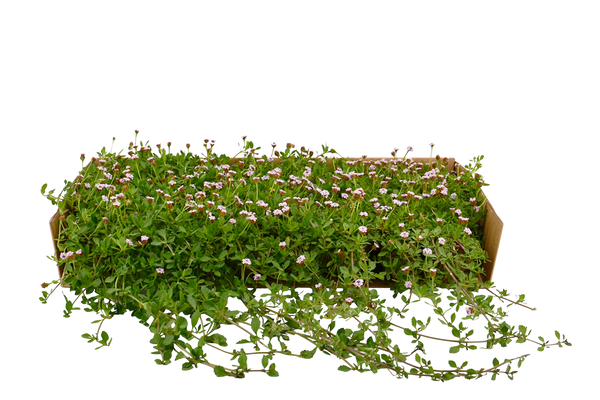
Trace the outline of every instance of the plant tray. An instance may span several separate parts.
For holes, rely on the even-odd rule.
[[[506,228],[506,222],[498,210],[489,194],[483,188],[479,191],[486,197],[486,216],[483,228],[484,238],[484,248],[489,257],[489,261],[482,264],[485,271],[485,276],[480,277],[485,281],[495,282]],[[49,226],[52,242],[53,249],[58,260],[59,255],[58,244],[58,235],[59,220],[61,215],[58,209],[50,219]],[[343,158],[351,161],[364,159],[373,162],[380,160],[392,160],[394,157],[384,154],[371,154],[365,158],[355,153]],[[462,172],[466,170],[453,154],[448,155],[444,154],[447,159],[447,165],[448,171],[453,171]],[[394,287],[393,282],[378,280],[371,280],[368,284],[369,287],[378,288],[385,288]],[[430,161],[429,155],[415,154],[409,157],[414,161],[426,163]],[[59,266],[57,272],[58,279],[62,279],[63,271],[63,266]],[[230,158],[230,164],[236,164],[245,158]],[[280,160],[276,157],[271,163],[276,166]],[[296,286],[295,282],[292,286]]]

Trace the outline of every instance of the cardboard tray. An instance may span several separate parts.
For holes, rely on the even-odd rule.
[[[493,273],[498,252],[503,227],[503,223],[499,217],[488,199],[485,204],[486,213],[486,217],[483,228],[484,232],[484,249],[487,253],[490,260],[482,264],[485,274],[481,279],[483,281],[492,281]],[[54,249],[57,260],[60,254],[58,247],[59,226],[60,218],[60,211],[58,210],[49,221]],[[447,158],[447,169],[449,172],[454,171],[461,172],[465,171],[464,167],[456,162],[454,158]],[[433,159],[427,158],[411,158],[415,162],[429,163]],[[390,158],[382,158],[368,157],[364,159],[370,161],[393,160]],[[371,284],[370,287],[389,287],[389,283],[383,282],[379,282],[379,284]],[[62,279],[64,266],[58,266],[59,278]],[[360,160],[363,158],[349,158],[346,160]],[[230,163],[237,163],[238,159],[231,159]],[[487,198],[482,191],[483,196]]]

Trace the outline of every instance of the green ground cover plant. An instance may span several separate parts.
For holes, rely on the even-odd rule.
[[[129,313],[153,333],[151,341],[159,365],[181,360],[183,371],[203,365],[212,368],[217,376],[243,377],[251,371],[277,376],[276,357],[287,356],[311,359],[318,351],[339,358],[341,371],[388,371],[395,377],[424,376],[437,380],[505,375],[511,379],[529,353],[500,359],[492,355],[489,365],[473,367],[464,362],[447,359],[461,352],[527,342],[541,351],[552,346],[570,345],[565,336],[555,332],[556,342],[531,337],[530,328],[507,323],[508,307],[525,306],[523,294],[513,298],[484,279],[482,264],[488,257],[482,246],[486,199],[480,188],[486,185],[478,172],[483,156],[475,157],[462,173],[448,170],[447,159],[431,154],[428,162],[416,162],[394,149],[388,159],[345,159],[326,146],[318,153],[288,144],[280,152],[274,142],[268,156],[244,137],[240,153],[232,157],[214,153],[214,141],[206,140],[199,156],[189,151],[175,154],[166,146],[138,142],[137,137],[125,154],[102,151],[86,165],[82,154],[82,169],[73,181],[67,181],[59,196],[43,187],[41,193],[60,208],[58,255],[50,257],[63,269],[60,279],[43,284],[42,303],[62,285],[73,293],[65,299],[64,317],[79,309],[98,314],[97,329],[82,336],[102,348],[113,341],[104,329],[106,321],[118,315]],[[446,345],[446,365],[434,365],[425,351],[429,342]],[[223,327],[237,328],[242,338],[235,343],[221,332]],[[417,303],[429,305],[429,313],[411,316],[408,310]],[[289,345],[292,338],[300,338],[306,347],[297,351]],[[427,334],[434,324],[448,333],[442,336]],[[381,296],[381,290],[391,290],[393,303]],[[228,363],[214,361],[224,354]]]

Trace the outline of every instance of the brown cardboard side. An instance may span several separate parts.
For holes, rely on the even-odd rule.
[[[58,209],[55,214],[51,218],[49,222],[55,254],[55,258],[59,259],[59,254],[58,243],[57,245],[59,234],[59,230],[60,212]],[[59,278],[62,278],[64,267],[63,265],[58,266]]]
[[[486,209],[486,217],[484,225],[484,248],[488,254],[490,260],[482,265],[485,271],[485,281],[492,281],[493,273],[503,228],[503,223],[488,200],[485,205]]]

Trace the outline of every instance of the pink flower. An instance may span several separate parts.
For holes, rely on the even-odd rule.
[[[228,221],[233,225],[235,225],[237,221],[237,220],[232,218]]]
[[[260,274],[255,274],[253,278],[254,281],[258,281],[260,280],[262,275]]]
[[[285,247],[287,246],[285,241],[283,241],[279,243],[280,250],[281,249],[287,248]]]
[[[438,237],[438,241],[440,245],[445,245],[446,242],[444,238],[440,237],[439,239]]]
[[[400,270],[405,273],[406,273],[408,272],[410,268],[409,266],[406,266]]]
[[[427,140],[429,141],[425,142],[425,147],[429,148],[432,147],[437,148],[440,144],[435,140]]]
[[[125,241],[127,245],[132,246],[133,246],[133,242],[129,239],[126,239]]]
[[[351,305],[353,303],[353,299],[349,297],[348,296],[345,300],[345,302],[349,305]]]
[[[300,255],[297,259],[296,261],[298,265],[303,265],[304,262],[306,258],[304,255]]]
[[[141,235],[141,241],[144,245],[145,244],[148,242],[149,238],[147,236],[143,235],[142,237]]]
[[[353,285],[358,288],[362,286],[363,286],[364,282],[364,280],[362,279],[357,279],[354,283]]]
[[[474,313],[474,309],[471,307],[467,307],[466,311],[467,315],[472,315]]]
[[[83,253],[82,249],[78,249],[75,253],[76,255],[81,256]]]
[[[412,282],[410,281],[406,281],[404,285],[407,288],[411,288],[412,286]]]
[[[472,232],[469,228],[465,228],[464,231],[466,234],[471,235],[472,233]]]
[[[363,226],[360,226],[358,229],[359,233],[363,235],[367,234],[368,231],[367,227]]]
[[[368,213],[366,212],[360,212],[359,215],[360,217],[364,218],[368,217]]]
[[[316,289],[321,289],[323,285],[321,283],[317,283],[315,286]]]
[[[428,248],[424,248],[423,250],[423,254],[427,255],[431,255],[432,254],[432,250]]]
[[[160,275],[164,274],[164,269],[162,268],[156,268],[156,271],[158,275]]]
[[[246,258],[242,260],[242,264],[245,265],[250,266],[251,264],[251,263],[250,259]]]
[[[403,239],[407,239],[409,237],[409,233],[405,231],[403,232],[401,232],[400,235]]]

